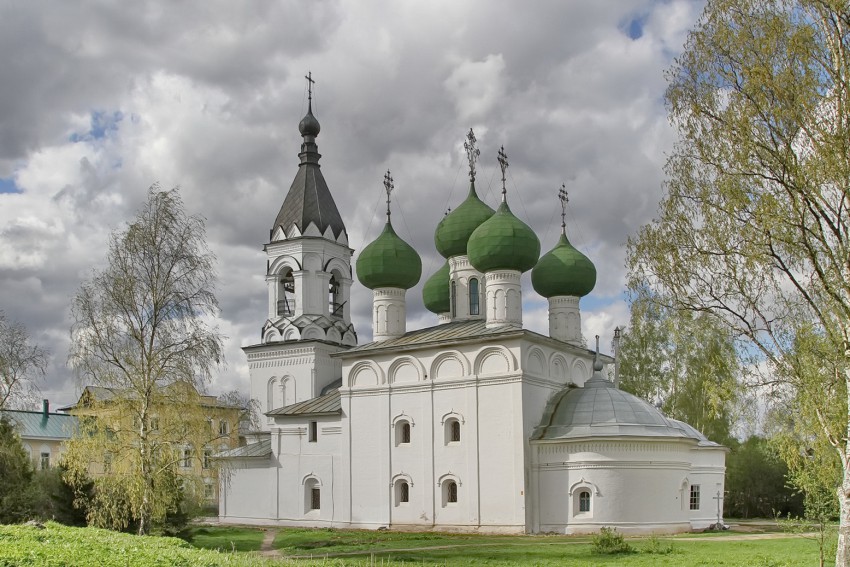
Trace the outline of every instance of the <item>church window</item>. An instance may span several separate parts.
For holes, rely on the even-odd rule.
[[[305,513],[319,510],[321,506],[321,486],[319,480],[313,476],[305,480],[304,485],[304,509]]]
[[[700,510],[700,485],[690,485],[690,510]]]
[[[480,303],[479,286],[479,280],[475,278],[471,278],[469,281],[469,315],[479,315],[480,311],[479,301]]]
[[[406,420],[401,420],[396,423],[395,429],[396,441],[396,445],[407,444],[411,443],[411,427],[410,423]]]
[[[590,512],[591,499],[591,495],[589,491],[584,490],[579,493],[579,512]]]
[[[291,269],[280,279],[280,293],[278,297],[277,308],[277,312],[278,316],[290,316],[294,315],[295,309],[295,281]]]
[[[458,490],[457,483],[453,481],[446,481],[446,503],[457,503],[458,499]]]
[[[453,319],[456,315],[457,288],[455,281],[452,281],[451,284],[450,294],[451,306],[450,304],[451,310],[451,315]]]
[[[318,425],[316,421],[310,421],[308,431],[308,442],[317,442],[318,434]]]
[[[409,502],[409,482],[402,480],[396,483],[396,505]]]
[[[320,488],[311,488],[310,493],[310,510],[319,510],[321,503],[321,494]]]
[[[50,452],[40,452],[40,465],[42,470],[46,470],[50,468]]]
[[[446,444],[452,443],[456,443],[460,442],[461,438],[461,425],[458,419],[453,418],[446,421],[445,426],[445,440]]]

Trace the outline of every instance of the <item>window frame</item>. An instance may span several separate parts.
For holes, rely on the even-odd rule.
[[[473,315],[477,316],[480,315],[480,283],[478,278],[469,278],[468,290],[469,288],[469,315]]]
[[[46,452],[41,450],[40,455],[40,470],[46,470],[50,469],[50,461],[51,453],[48,451]]]
[[[314,420],[308,421],[308,442],[312,443],[316,443],[318,440],[318,422]]]
[[[591,507],[592,495],[589,489],[580,489],[578,496],[578,513],[588,513],[591,511]]]
[[[701,489],[699,484],[691,484],[689,492],[689,511],[696,511],[700,510]]]
[[[321,510],[321,487],[317,486],[312,486],[309,488],[310,492],[310,504],[309,511],[317,511]]]

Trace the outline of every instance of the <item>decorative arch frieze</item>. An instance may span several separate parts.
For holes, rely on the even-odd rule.
[[[432,379],[447,377],[460,377],[470,375],[470,364],[468,358],[458,351],[453,350],[443,352],[434,358],[430,368],[429,375]],[[460,374],[448,374],[448,368],[452,367],[452,362],[456,362],[460,369]],[[446,369],[441,371],[445,365]]]
[[[397,357],[392,361],[388,369],[389,383],[410,382],[422,381],[424,373],[424,367],[418,359],[410,356]],[[407,370],[406,366],[410,366],[410,370]]]
[[[548,369],[549,365],[547,363],[545,355],[540,347],[531,347],[528,352],[524,369],[527,372],[541,376],[545,376],[549,374]]]
[[[569,365],[565,357],[561,353],[555,352],[550,357],[548,367],[549,365],[549,374],[551,377],[563,382],[572,382],[569,369]]]
[[[583,477],[581,477],[580,480],[571,485],[569,489],[568,495],[572,497],[576,490],[583,488],[590,489],[593,494],[597,496],[601,496],[601,492],[597,485],[587,480]]]
[[[476,357],[474,365],[474,370],[475,374],[497,374],[501,372],[509,372],[516,371],[516,362],[512,354],[506,348],[494,346],[483,349]]]
[[[386,382],[382,369],[371,361],[360,361],[353,365],[348,374],[348,387],[371,386],[376,386]]]

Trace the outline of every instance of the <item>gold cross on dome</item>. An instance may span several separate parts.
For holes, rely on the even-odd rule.
[[[467,136],[467,141],[464,142],[464,148],[466,152],[469,163],[469,172],[470,182],[475,180],[476,169],[475,166],[481,150],[476,147],[477,140],[471,127]]]
[[[498,153],[498,162],[499,162],[502,175],[501,179],[502,183],[502,193],[504,197],[506,194],[506,170],[509,165],[508,163],[507,156],[504,150],[504,146],[501,147]]]

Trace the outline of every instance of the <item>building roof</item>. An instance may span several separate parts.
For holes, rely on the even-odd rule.
[[[71,438],[78,430],[79,422],[76,416],[60,413],[45,413],[41,411],[4,410],[0,413],[15,423],[19,434],[22,439],[34,438],[39,439],[51,439],[62,440]]]
[[[704,446],[720,446],[708,440],[704,435],[685,423],[667,418],[662,412],[646,401],[619,389],[601,375],[601,363],[596,363],[594,376],[581,387],[569,387],[554,395],[548,402],[539,425],[532,434],[532,440],[576,440],[590,438],[646,437],[655,438],[690,439]]]
[[[341,414],[341,405],[339,389],[335,389],[324,395],[269,411],[265,415],[278,417],[291,416],[314,415],[334,415]]]
[[[321,156],[314,141],[319,131],[319,126],[310,109],[299,126],[304,142],[301,147],[299,168],[274,222],[271,232],[273,237],[276,227],[281,227],[288,236],[295,226],[299,234],[303,234],[312,222],[323,236],[329,226],[337,240],[346,230],[344,224],[318,163]]]
[[[85,407],[89,400],[101,402],[107,402],[120,395],[122,390],[119,388],[112,388],[97,386],[86,386],[80,396],[77,402],[71,405],[59,408],[59,410],[64,412],[73,410],[79,407]],[[217,396],[203,394],[199,394],[202,406],[220,408],[243,409],[239,406],[222,402]],[[165,387],[173,387],[176,383]]]
[[[234,458],[257,458],[268,457],[272,452],[270,439],[265,439],[255,443],[249,444],[244,446],[218,453],[215,457],[223,459]]]

